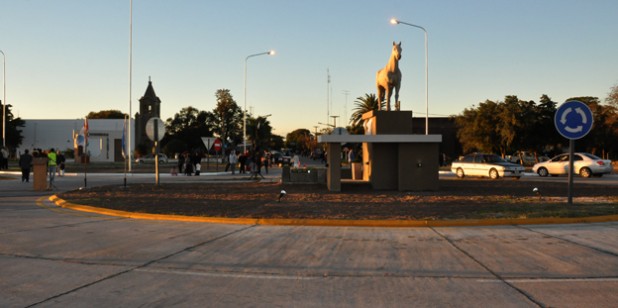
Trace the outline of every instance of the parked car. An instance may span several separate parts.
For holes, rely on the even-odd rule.
[[[291,157],[289,156],[287,156],[282,153],[278,151],[271,151],[271,155],[272,163],[276,164],[280,164],[283,165],[287,164],[289,165],[291,161]]]
[[[138,163],[153,163],[155,162],[155,158],[154,155],[150,154],[143,156],[135,159],[135,162]],[[166,163],[168,162],[168,158],[165,154],[161,153],[157,155],[159,156],[158,157],[159,163]]]
[[[499,156],[494,154],[472,153],[461,157],[451,165],[451,171],[455,173],[458,178],[463,178],[466,176],[475,176],[488,177],[492,179],[497,179],[501,177],[512,177],[519,179],[522,175],[524,171],[524,167],[518,164],[511,163],[504,160]]]
[[[578,152],[574,154],[574,173],[586,178],[593,176],[600,176],[611,173],[613,169],[613,167],[610,160],[605,160],[589,153]],[[540,176],[544,177],[549,175],[554,176],[568,174],[569,162],[569,153],[565,153],[556,156],[548,161],[538,163],[533,166],[533,171]]]
[[[535,163],[549,160],[549,157],[543,155],[535,156],[535,154],[531,152],[525,151],[518,151],[514,153],[513,154],[509,156],[508,155],[506,160],[511,162],[513,163],[517,163],[526,166],[533,166]]]

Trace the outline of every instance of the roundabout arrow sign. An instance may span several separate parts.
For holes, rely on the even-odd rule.
[[[561,105],[555,113],[554,122],[557,131],[564,137],[571,140],[580,139],[589,133],[593,125],[593,114],[589,107],[585,104],[579,101],[574,100],[572,101],[568,101]]]

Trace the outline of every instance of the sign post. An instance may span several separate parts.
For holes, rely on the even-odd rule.
[[[568,204],[572,204],[573,193],[574,155],[575,140],[582,138],[589,133],[593,125],[593,116],[592,112],[588,106],[580,101],[573,100],[563,103],[557,110],[554,117],[554,123],[557,130],[561,135],[569,140],[569,158],[568,181]]]
[[[160,118],[154,117],[148,120],[146,124],[145,130],[147,135],[154,143],[154,147],[155,169],[155,179],[156,185],[159,185],[159,143],[163,138],[165,134],[165,127],[163,122]]]
[[[213,143],[213,149],[214,149],[216,154],[219,155],[220,152],[222,148],[222,143],[221,139],[217,138],[216,138]],[[216,166],[216,170],[218,173],[218,166],[219,164],[217,162]],[[221,154],[221,161],[223,161],[223,158]]]
[[[206,170],[209,170],[210,155],[210,151],[211,147],[214,142],[216,138],[214,137],[201,137],[202,141],[206,148],[207,154],[207,165]]]

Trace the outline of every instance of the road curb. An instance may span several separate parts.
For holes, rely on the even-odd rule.
[[[344,227],[457,227],[490,226],[510,225],[555,224],[594,223],[618,221],[618,215],[595,216],[591,217],[561,218],[554,217],[540,218],[517,218],[495,219],[468,219],[446,220],[355,220],[333,219],[296,219],[274,218],[236,218],[157,214],[130,212],[96,207],[71,203],[60,198],[56,195],[51,195],[48,200],[60,207],[84,212],[95,213],[103,215],[136,219],[215,223],[225,224],[261,225],[284,226],[321,226]]]

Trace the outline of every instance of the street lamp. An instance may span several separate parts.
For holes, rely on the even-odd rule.
[[[0,52],[2,54],[3,58],[3,98],[2,102],[3,106],[2,110],[3,112],[3,117],[2,122],[3,124],[2,129],[2,133],[3,147],[6,147],[6,116],[7,118],[6,111],[6,103],[7,105],[6,98],[6,57],[3,51],[1,49]]]
[[[426,29],[420,26],[413,24],[401,21],[395,18],[390,19],[390,23],[394,25],[401,24],[409,26],[418,28],[424,31],[425,43],[425,93],[426,115],[426,129],[425,134],[427,135],[429,134],[428,125],[428,114],[429,116],[428,107],[428,35]]]
[[[274,55],[275,53],[274,49],[269,51],[250,55],[245,58],[244,75],[244,99],[243,122],[243,153],[246,152],[247,133],[246,129],[247,97],[247,65],[249,58],[250,58],[263,55]]]

